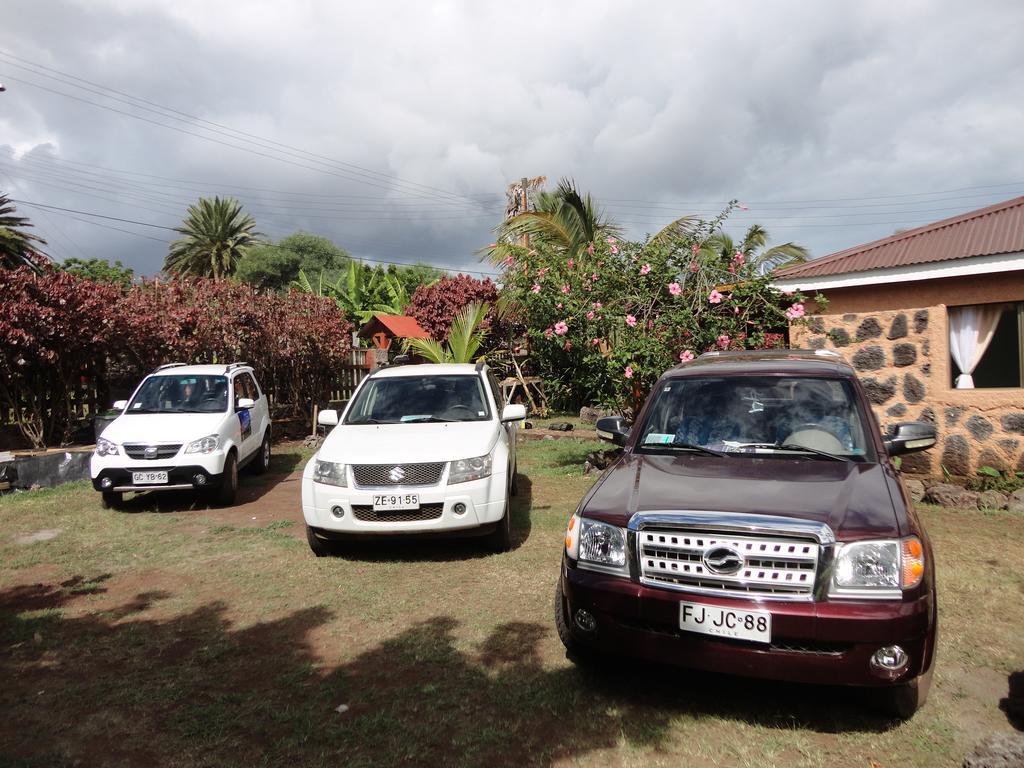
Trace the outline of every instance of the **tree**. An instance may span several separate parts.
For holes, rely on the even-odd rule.
[[[189,206],[188,214],[181,227],[174,229],[184,237],[172,243],[163,269],[170,274],[209,277],[220,279],[233,275],[239,260],[249,248],[259,242],[259,233],[255,232],[255,220],[243,211],[241,204],[236,200],[217,196],[212,199],[201,197],[196,204]]]
[[[480,350],[488,333],[488,328],[483,324],[490,308],[486,303],[474,302],[463,307],[457,314],[451,325],[446,342],[442,343],[434,339],[406,338],[405,343],[405,350],[415,353],[433,363],[470,363],[479,358],[477,354]]]
[[[742,254],[744,263],[755,275],[766,275],[777,269],[808,261],[809,253],[805,247],[789,242],[766,248],[769,239],[767,232],[761,225],[753,224],[747,230],[741,243],[737,246],[731,237],[720,229],[710,236],[702,246],[702,252],[710,256],[716,257],[724,263],[734,260],[737,253]]]
[[[479,280],[460,273],[457,277],[445,276],[429,286],[422,286],[413,293],[407,312],[437,341],[445,340],[457,314],[468,304],[475,302],[483,302],[493,306],[497,302],[498,294],[497,286],[489,279]],[[492,323],[494,319],[493,309],[488,318],[488,323]]]
[[[69,258],[60,263],[54,265],[57,270],[69,273],[81,278],[92,280],[96,282],[114,284],[124,287],[130,286],[134,280],[134,273],[132,269],[124,266],[119,259],[112,264],[109,260],[97,258],[87,259]]]
[[[46,241],[38,236],[23,230],[32,226],[28,219],[15,214],[16,208],[6,195],[0,193],[0,267],[11,269],[26,265],[37,271],[41,255],[34,245],[46,245]]]
[[[351,259],[348,253],[327,238],[303,232],[297,232],[274,243],[253,246],[239,259],[235,276],[240,280],[262,288],[284,289],[296,281],[300,270],[311,276],[324,271],[333,280],[340,271],[346,268]]]

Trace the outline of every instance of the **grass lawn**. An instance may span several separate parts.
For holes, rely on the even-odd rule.
[[[1024,518],[1011,513],[922,509],[939,557],[940,645],[930,703],[909,723],[892,723],[869,712],[858,692],[709,676],[638,663],[614,661],[602,672],[580,670],[567,661],[552,627],[552,602],[564,522],[594,478],[582,477],[581,461],[598,443],[575,439],[523,441],[520,451],[521,493],[514,511],[515,550],[494,557],[474,541],[368,544],[337,559],[315,559],[306,546],[298,502],[302,450],[279,448],[269,475],[244,478],[239,507],[212,510],[184,495],[138,500],[122,512],[105,511],[87,484],[0,497],[0,766],[496,765],[679,766],[953,766],[984,735],[1013,728],[1000,706],[1010,674],[1024,670]]]

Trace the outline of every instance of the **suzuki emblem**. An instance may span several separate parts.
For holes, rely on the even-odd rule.
[[[394,483],[399,483],[404,479],[406,474],[404,470],[401,466],[397,466],[392,468],[389,472],[389,479]]]

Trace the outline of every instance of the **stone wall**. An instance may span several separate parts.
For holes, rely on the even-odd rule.
[[[918,420],[936,423],[939,441],[933,450],[903,456],[903,470],[938,477],[944,470],[955,476],[973,476],[981,466],[1024,470],[1024,390],[955,390],[951,384],[945,305],[863,313],[810,315],[808,324],[791,328],[791,340],[793,347],[836,350],[852,364],[860,377],[883,430],[900,421]]]

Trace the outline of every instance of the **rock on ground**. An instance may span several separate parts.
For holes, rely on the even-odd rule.
[[[905,479],[904,484],[913,501],[915,502],[919,502],[924,498],[926,490],[923,482],[916,479]]]
[[[595,423],[599,419],[611,415],[611,411],[597,407],[589,406],[585,406],[580,409],[579,416],[582,423]]]
[[[994,490],[987,490],[980,493],[978,505],[982,509],[991,509],[998,510],[1005,509],[1008,504],[1008,496],[1001,492]]]
[[[981,742],[965,757],[962,766],[966,768],[1024,768],[1024,733],[1004,733],[991,736]]]
[[[979,506],[980,493],[967,490],[959,486],[950,484],[941,483],[929,487],[925,495],[925,501],[943,506],[975,508]]]

